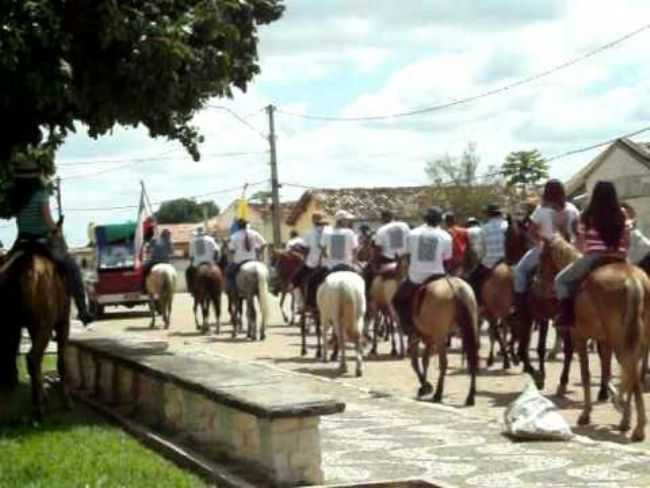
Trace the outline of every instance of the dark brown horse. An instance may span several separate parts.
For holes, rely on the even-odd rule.
[[[3,337],[1,376],[4,386],[17,386],[17,374],[16,361],[19,349],[22,328],[27,327],[31,341],[31,347],[26,356],[27,366],[31,381],[33,411],[36,419],[42,419],[45,412],[45,391],[43,386],[42,359],[54,331],[58,347],[57,358],[57,367],[61,382],[64,401],[67,407],[71,407],[72,403],[66,377],[65,354],[69,336],[70,322],[70,296],[65,282],[53,261],[43,256],[25,253],[14,257],[11,274],[16,277],[13,286],[5,286],[3,292],[5,304],[5,318],[3,322],[7,325],[9,337]]]
[[[188,273],[188,278],[191,274],[191,286],[188,281],[188,286],[192,295],[194,300],[193,311],[197,329],[199,329],[204,333],[209,332],[209,314],[211,303],[214,309],[216,321],[215,330],[216,335],[220,333],[221,301],[221,297],[224,286],[224,279],[220,268],[214,264],[203,263],[197,268],[195,268],[193,273]],[[196,311],[199,306],[201,308],[202,316],[202,324],[200,325]]]
[[[291,250],[285,251],[278,251],[272,250],[271,255],[270,262],[276,273],[274,280],[273,293],[280,296],[280,307],[283,317],[285,323],[292,325],[295,323],[295,303],[294,286],[292,281],[296,273],[304,263],[306,251],[305,248],[298,247]],[[284,308],[284,303],[287,295],[291,295],[291,315],[289,319]]]

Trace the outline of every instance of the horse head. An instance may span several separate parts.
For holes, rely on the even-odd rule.
[[[529,247],[528,237],[524,222],[515,218],[510,214],[506,214],[506,218],[508,225],[505,235],[505,250],[506,260],[508,264],[512,265],[518,262],[527,251]]]

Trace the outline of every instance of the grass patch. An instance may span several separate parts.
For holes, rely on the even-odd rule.
[[[71,411],[64,410],[58,389],[49,392],[46,418],[41,425],[33,425],[27,416],[31,410],[31,394],[24,364],[24,358],[20,358],[21,385],[11,398],[0,398],[0,486],[39,488],[64,486],[69,487],[142,487],[146,486],[165,487],[194,487],[207,485],[202,479],[182,470],[141,445],[127,434],[107,422],[82,405],[78,405]],[[44,371],[55,370],[55,355],[47,355],[44,362]]]

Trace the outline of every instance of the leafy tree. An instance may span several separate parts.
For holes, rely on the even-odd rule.
[[[259,203],[265,205],[267,204],[271,201],[272,197],[272,192],[263,190],[255,193],[249,198],[249,201]]]
[[[48,147],[52,156],[69,131],[84,125],[92,138],[110,132],[115,125],[146,126],[151,137],[163,137],[181,142],[195,160],[199,159],[198,145],[202,139],[191,119],[210,97],[232,97],[232,86],[245,91],[249,82],[260,71],[257,53],[257,26],[278,20],[284,9],[282,0],[3,0],[0,4],[0,112],[11,118],[10,123],[5,124],[0,142],[0,192],[11,184],[13,163],[25,155]],[[42,165],[51,174],[55,168],[51,158]],[[7,215],[6,209],[0,209],[0,214]]]
[[[155,214],[157,222],[162,224],[185,223],[193,223],[202,221],[204,218],[204,208],[206,213],[205,217],[210,218],[219,214],[219,209],[213,201],[207,201],[198,203],[191,199],[181,198],[162,203],[159,209]]]
[[[548,164],[537,149],[529,151],[519,151],[511,152],[506,158],[501,168],[501,172],[506,182],[507,186],[517,189],[525,193],[529,189],[535,186],[548,177]]]
[[[457,157],[448,154],[427,162],[425,168],[426,175],[432,180],[431,196],[433,203],[455,213],[459,219],[464,219],[470,216],[481,216],[484,207],[489,203],[503,201],[503,190],[492,169],[485,175],[480,175],[478,169],[480,162],[480,157],[475,143],[469,143],[461,156]]]

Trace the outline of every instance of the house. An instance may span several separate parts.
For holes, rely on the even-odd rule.
[[[631,141],[630,139],[623,138],[617,140],[608,147],[570,179],[565,184],[568,197],[575,199],[580,203],[587,200],[596,183],[601,180],[609,180],[615,184],[620,199],[633,207],[637,214],[637,221],[639,226],[644,233],[650,232],[650,144]]]
[[[350,212],[355,216],[354,227],[358,229],[361,224],[368,224],[373,229],[378,227],[381,223],[380,212],[385,209],[391,210],[396,218],[414,224],[421,222],[422,216],[426,208],[431,206],[433,199],[433,189],[431,185],[425,186],[324,189],[307,190],[293,207],[286,220],[286,224],[302,234],[312,228],[311,217],[314,212],[321,212],[332,224],[334,216],[338,210],[345,210]]]
[[[273,234],[272,213],[271,204],[267,203],[262,203],[248,202],[248,209],[249,213],[248,218],[250,226],[261,234],[267,242],[273,242]],[[235,200],[218,215],[207,222],[207,231],[219,238],[224,239],[229,236],[231,226],[236,217],[239,200]],[[296,202],[284,202],[280,204],[281,212],[281,235],[283,243],[289,239],[290,228],[284,223]]]

